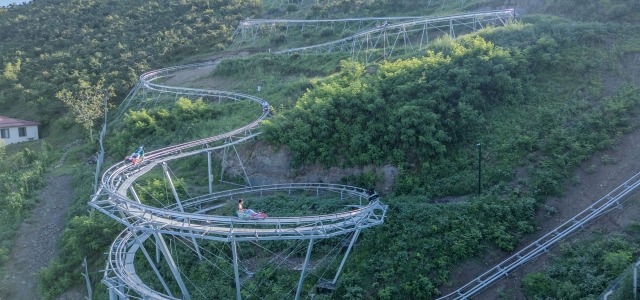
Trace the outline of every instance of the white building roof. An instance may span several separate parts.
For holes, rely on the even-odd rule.
[[[18,127],[29,126],[34,126],[39,125],[39,123],[23,120],[11,118],[0,116],[0,128]]]

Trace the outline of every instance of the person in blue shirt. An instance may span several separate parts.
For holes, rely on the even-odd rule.
[[[139,148],[134,151],[131,155],[126,158],[126,160],[130,161],[134,164],[144,159],[144,145],[141,145]]]

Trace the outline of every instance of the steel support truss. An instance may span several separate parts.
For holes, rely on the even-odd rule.
[[[246,42],[255,43],[260,40],[270,39],[271,35],[280,32],[287,34],[297,33],[320,28],[320,25],[333,27],[336,23],[344,30],[359,28],[358,33],[344,38],[316,45],[275,51],[275,53],[289,54],[300,53],[328,53],[341,52],[346,53],[355,60],[370,63],[383,59],[387,59],[400,49],[405,53],[418,54],[429,41],[438,36],[447,35],[454,37],[461,34],[471,33],[488,26],[504,26],[514,18],[514,9],[507,9],[498,11],[480,12],[432,18],[416,17],[398,18],[394,19],[390,18],[374,18],[329,20],[248,20],[241,22],[234,35],[234,43],[239,44]],[[294,27],[299,30],[288,30]]]

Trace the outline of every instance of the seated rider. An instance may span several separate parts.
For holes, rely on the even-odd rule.
[[[144,159],[144,145],[141,145],[139,148],[134,151],[131,155],[126,158],[127,161],[131,161],[134,164]]]
[[[144,155],[144,145],[141,145],[135,152],[134,150],[134,154],[136,154],[136,152],[141,159]]]
[[[144,157],[144,145],[142,145],[137,149],[135,150],[131,156],[133,159],[137,159],[142,160]]]
[[[379,196],[372,187],[368,186],[366,190],[368,200],[371,201],[379,198]]]
[[[270,110],[269,105],[266,101],[264,102],[263,103],[263,112],[266,112]]]
[[[238,200],[238,211],[241,212],[248,214],[254,214],[257,213],[250,209],[244,209],[243,206],[244,201],[242,198]]]

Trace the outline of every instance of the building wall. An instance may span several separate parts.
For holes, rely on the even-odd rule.
[[[19,137],[19,127],[3,128],[1,129],[9,129],[9,139],[0,138],[4,145],[7,145],[22,142],[30,141],[39,139],[38,126],[23,126],[26,127],[26,136],[22,137]]]

